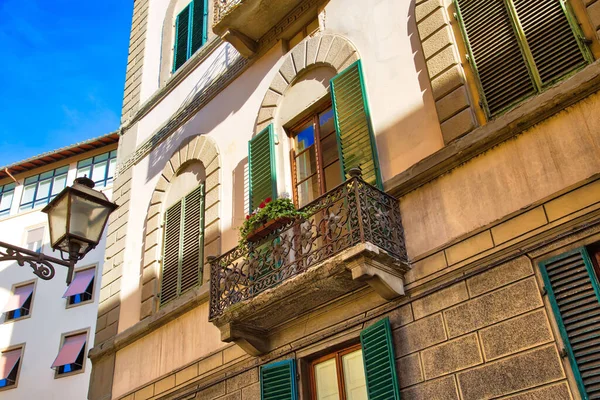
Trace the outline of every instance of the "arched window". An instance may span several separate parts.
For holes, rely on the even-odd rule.
[[[166,196],[163,229],[163,249],[161,278],[160,301],[161,306],[202,283],[204,238],[204,192],[205,170],[202,162],[193,162],[182,168],[171,182]]]

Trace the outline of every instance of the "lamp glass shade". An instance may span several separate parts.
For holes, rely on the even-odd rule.
[[[74,193],[70,196],[71,200],[69,226],[68,231],[72,237],[79,238],[96,245],[100,241],[103,230],[111,210],[103,205],[96,202],[91,199],[85,198]]]
[[[51,211],[48,215],[51,235],[51,244],[53,248],[58,247],[60,241],[65,239],[67,232],[67,227],[69,196],[63,196],[57,199]]]

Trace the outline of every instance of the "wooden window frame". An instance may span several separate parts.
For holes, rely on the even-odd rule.
[[[4,317],[2,322],[3,324],[12,323],[31,318],[33,311],[34,304],[37,285],[37,279],[33,279],[26,281],[17,283],[12,286],[11,291],[11,295],[14,295],[14,293],[17,288],[32,285],[33,289],[32,293],[29,299],[30,301],[30,306],[28,310],[28,314],[17,318],[8,319],[8,313],[3,313]]]
[[[361,345],[359,342],[358,344],[348,347],[342,349],[328,354],[311,361],[309,365],[310,396],[310,400],[317,400],[316,394],[317,396],[315,373],[315,367],[316,365],[331,359],[336,359],[336,366],[338,389],[340,396],[340,400],[346,400],[346,391],[344,379],[342,358],[346,355],[362,349]]]
[[[74,371],[63,373],[59,373],[59,368],[54,368],[54,379],[59,379],[68,377],[80,374],[85,373],[88,357],[87,357],[90,341],[90,334],[91,330],[89,327],[84,329],[67,332],[62,334],[59,343],[58,350],[55,354],[59,354],[67,338],[73,336],[86,335],[86,341],[83,350],[84,357],[81,369],[78,369]]]
[[[88,300],[82,301],[78,303],[74,303],[70,304],[69,300],[71,296],[65,298],[66,304],[66,309],[70,309],[89,304],[94,303],[95,299],[96,291],[96,286],[98,279],[98,263],[93,264],[85,266],[75,269],[73,277],[75,277],[75,274],[91,269],[95,269],[94,277],[92,280],[91,298]]]
[[[335,129],[330,133],[321,138],[319,115],[328,109],[333,107],[331,100],[328,100],[314,110],[310,110],[310,114],[306,116],[294,124],[291,128],[287,129],[287,133],[290,140],[290,158],[292,175],[293,193],[294,204],[298,209],[299,205],[298,186],[312,178],[316,175],[319,189],[319,196],[326,194],[325,178],[324,180],[325,169],[340,161],[339,154],[337,159],[326,165],[323,165],[322,148],[321,144],[322,140],[327,138],[332,135],[336,136],[336,131]],[[300,181],[297,180],[297,167],[296,158],[310,150],[314,146],[315,148],[316,168],[316,172]],[[298,133],[298,129],[312,120],[314,132],[314,145],[301,151],[296,154],[294,140]]]
[[[0,393],[6,391],[18,388],[19,380],[23,364],[23,359],[25,351],[26,343],[22,343],[20,344],[12,345],[4,349],[0,350],[0,354],[8,352],[15,350],[20,349],[21,353],[18,363],[16,377],[14,384],[0,388]]]

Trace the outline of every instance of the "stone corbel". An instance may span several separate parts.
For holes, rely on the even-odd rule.
[[[392,300],[405,294],[404,285],[404,279],[403,274],[406,268],[399,266],[394,266],[400,268],[393,268],[375,259],[365,255],[359,255],[351,259],[346,262],[346,268],[352,273],[352,279],[364,282],[370,286],[382,297],[387,300]]]
[[[239,324],[227,323],[222,326],[220,326],[221,340],[228,343],[233,342],[242,348],[247,353],[253,356],[259,356],[269,351],[269,345],[267,337],[267,332],[263,330],[241,325]]]
[[[255,55],[258,47],[258,43],[249,37],[240,32],[233,29],[227,29],[222,36],[223,39],[233,45],[244,58],[249,58]]]

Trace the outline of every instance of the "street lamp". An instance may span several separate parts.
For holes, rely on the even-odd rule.
[[[67,285],[72,281],[75,263],[82,259],[86,254],[97,246],[99,242],[110,215],[118,206],[110,201],[104,194],[93,189],[95,183],[87,177],[76,178],[72,187],[65,188],[41,211],[48,214],[51,247],[61,252],[61,259],[59,259],[8,244],[0,242],[0,248],[6,248],[4,252],[0,251],[0,261],[16,261],[21,267],[27,262],[33,269],[35,274],[46,281],[52,279],[56,273],[52,264],[62,265],[68,268],[67,279]]]

